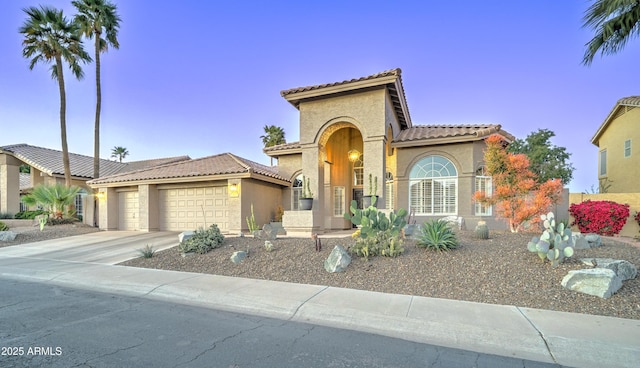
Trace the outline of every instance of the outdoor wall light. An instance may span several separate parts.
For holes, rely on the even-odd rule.
[[[238,197],[239,195],[239,188],[237,183],[233,183],[229,185],[229,189],[228,187],[230,197]]]
[[[106,193],[104,192],[97,192],[95,195],[95,196],[97,199],[102,201],[102,200],[106,199]]]
[[[349,151],[348,152],[348,159],[353,163],[357,161],[360,158],[361,154],[358,150],[354,149],[353,149]]]

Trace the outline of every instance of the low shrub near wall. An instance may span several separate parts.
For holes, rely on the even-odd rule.
[[[572,225],[577,225],[581,233],[596,233],[601,235],[610,236],[616,235],[621,231],[629,216],[629,205],[625,204],[621,204],[611,201],[595,201],[587,200],[581,203],[569,205],[569,213],[573,216],[575,220]]]

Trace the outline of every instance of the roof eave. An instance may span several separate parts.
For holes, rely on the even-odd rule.
[[[283,97],[297,109],[299,108],[299,104],[303,100],[341,93],[351,92],[356,90],[380,86],[396,82],[399,76],[395,75],[387,76],[353,82],[331,86],[315,88],[304,91],[285,94]]]
[[[473,135],[463,135],[465,136],[450,137],[432,138],[428,138],[394,142],[391,143],[391,146],[397,148],[404,148],[426,146],[440,145],[447,144],[460,143],[464,143],[482,140],[487,137],[480,137]]]
[[[302,150],[299,146],[298,148],[294,148],[278,150],[273,150],[267,151],[263,150],[263,152],[267,155],[271,157],[277,157],[287,155],[298,154],[302,154]]]

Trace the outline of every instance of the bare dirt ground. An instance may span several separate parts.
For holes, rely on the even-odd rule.
[[[264,241],[247,237],[227,237],[222,247],[205,254],[182,257],[176,247],[158,253],[151,259],[138,258],[122,263],[127,266],[184,271],[289,282],[332,286],[382,292],[508,305],[634,319],[640,320],[640,278],[624,281],[622,288],[608,300],[564,289],[559,283],[569,270],[586,268],[578,258],[605,258],[624,259],[640,267],[640,242],[629,239],[625,242],[606,237],[602,247],[576,251],[574,256],[555,268],[548,263],[544,263],[534,254],[527,251],[526,245],[533,234],[514,234],[494,231],[488,240],[474,239],[472,231],[458,231],[460,246],[451,252],[440,253],[418,248],[413,240],[404,240],[405,253],[396,258],[376,257],[366,260],[354,256],[351,264],[344,273],[327,273],[322,265],[334,246],[339,244],[347,247],[354,242],[350,237],[344,238],[322,239],[323,250],[316,252],[313,240],[305,238],[280,238],[274,241],[274,249],[268,253],[264,247]],[[19,234],[13,242],[0,242],[1,247],[94,232],[99,229],[80,224],[48,226],[41,233],[37,227],[13,228]],[[237,265],[230,261],[231,254],[238,250],[248,250],[250,256]]]

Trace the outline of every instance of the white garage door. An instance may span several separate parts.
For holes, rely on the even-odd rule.
[[[159,218],[159,226],[161,230],[176,231],[182,231],[195,230],[200,227],[205,228],[215,223],[222,231],[228,231],[228,223],[227,186],[219,187],[187,188],[169,189],[159,190],[160,211]]]
[[[138,219],[139,215],[138,192],[130,191],[128,192],[122,192],[118,193],[119,205],[119,218],[118,230],[139,230],[139,223]]]

